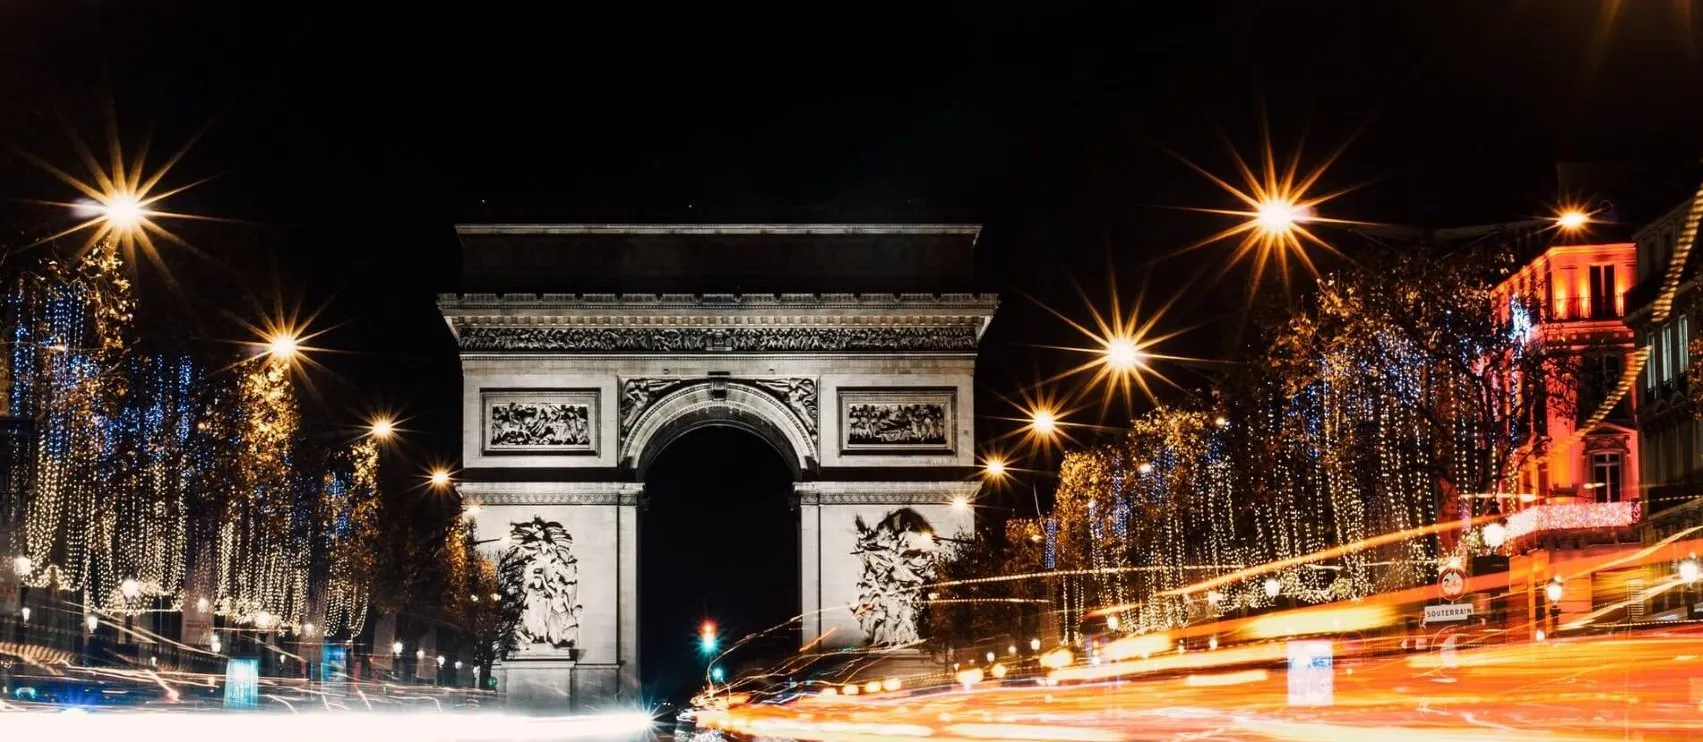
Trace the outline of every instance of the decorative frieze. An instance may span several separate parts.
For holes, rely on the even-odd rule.
[[[466,293],[439,295],[440,309],[458,312],[481,309],[583,309],[598,311],[614,308],[644,309],[657,307],[676,308],[714,307],[844,309],[863,307],[982,309],[991,313],[998,303],[995,294],[950,293],[942,294],[851,294],[847,293],[727,294],[601,294],[529,293],[521,294]]]
[[[825,352],[975,352],[977,345],[977,328],[969,326],[895,327],[751,327],[679,328],[653,327],[528,327],[475,325],[461,328],[458,334],[463,351],[555,352],[732,353]]]

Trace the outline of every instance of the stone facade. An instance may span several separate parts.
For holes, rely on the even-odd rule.
[[[857,522],[878,523],[899,511],[944,537],[972,530],[971,510],[952,503],[975,495],[974,374],[976,344],[998,304],[994,296],[970,294],[485,294],[440,296],[440,308],[460,344],[464,389],[461,495],[479,506],[475,523],[493,558],[508,546],[497,538],[513,524],[542,518],[571,535],[577,566],[577,637],[570,647],[528,643],[496,674],[515,703],[586,708],[638,696],[638,510],[647,468],[672,441],[701,426],[732,426],[755,433],[780,452],[794,472],[799,510],[803,639],[832,647],[863,644],[869,639],[859,623],[859,575],[870,573],[859,551]],[[792,241],[845,228],[831,226],[746,228],[740,239],[760,241],[770,229]],[[645,239],[705,239],[715,228],[644,227]],[[934,242],[955,235],[973,243],[975,228],[921,227]],[[906,227],[883,227],[884,250],[906,234]],[[502,227],[504,238],[527,235],[526,228]],[[550,226],[548,234],[576,233],[574,226]]]

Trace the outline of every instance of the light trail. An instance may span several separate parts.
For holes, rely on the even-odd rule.
[[[1177,588],[1156,593],[1160,596],[1183,595],[1214,589],[1236,582],[1315,562],[1322,561],[1389,544],[1460,529],[1498,520],[1500,515],[1491,515],[1469,520],[1454,520],[1375,536],[1355,542],[1246,568],[1208,580]]]
[[[1291,705],[1285,642],[1267,642],[1209,652],[1169,653],[1141,661],[1075,667],[1054,674],[1048,685],[1033,680],[980,681],[971,687],[931,688],[879,696],[822,697],[781,705],[748,705],[705,712],[703,725],[745,735],[820,740],[1120,739],[1365,740],[1695,740],[1703,715],[1690,680],[1703,674],[1703,625],[1692,625],[1635,636],[1465,647],[1446,656],[1439,651],[1390,653],[1390,646],[1364,642],[1336,642],[1337,656],[1326,706]],[[1201,662],[1243,666],[1216,673],[1197,672]]]
[[[537,741],[588,739],[638,739],[650,733],[654,722],[648,714],[633,712],[575,716],[533,717],[500,714],[406,713],[258,713],[234,714],[163,711],[61,713],[32,711],[0,712],[0,724],[9,739],[30,740],[67,739],[72,740],[121,739],[153,741],[242,739],[246,742],[295,742],[318,739],[406,739],[414,742]]]

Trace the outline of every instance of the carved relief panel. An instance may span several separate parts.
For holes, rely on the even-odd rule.
[[[841,452],[847,454],[872,453],[949,453],[955,451],[956,406],[956,390],[948,388],[930,389],[841,389],[839,393]]]
[[[483,448],[486,453],[528,453],[595,454],[598,437],[598,394],[596,390],[485,390],[480,394],[483,419]]]

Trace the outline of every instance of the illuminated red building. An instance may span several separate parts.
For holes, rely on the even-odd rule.
[[[1637,353],[1635,333],[1624,322],[1627,293],[1635,278],[1637,249],[1633,242],[1553,245],[1498,286],[1493,299],[1507,311],[1512,325],[1552,353],[1559,349],[1577,365],[1573,378],[1552,381],[1551,394],[1562,398],[1541,408],[1534,423],[1538,434],[1520,462],[1514,491],[1505,497],[1504,551],[1510,555],[1511,591],[1516,595],[1513,614],[1536,618],[1538,628],[1593,609],[1596,588],[1589,577],[1567,575],[1565,563],[1640,538],[1636,527],[1642,515],[1638,434],[1631,395],[1623,394],[1623,372]],[[1560,601],[1548,600],[1549,583],[1559,578]],[[1618,402],[1604,411],[1604,402],[1617,396]]]
[[[1516,327],[1528,326],[1533,339],[1553,352],[1559,347],[1577,355],[1578,377],[1555,387],[1572,398],[1547,406],[1534,449],[1520,464],[1517,493],[1528,496],[1518,499],[1525,507],[1630,504],[1639,499],[1638,439],[1630,398],[1624,398],[1599,419],[1590,419],[1615,388],[1637,347],[1633,331],[1624,323],[1626,294],[1635,274],[1636,247],[1632,242],[1553,246],[1503,282],[1494,294],[1498,305],[1518,314],[1513,323]],[[1567,527],[1574,518],[1555,516],[1528,516],[1511,524],[1510,537]],[[1635,507],[1585,509],[1577,512],[1637,512]],[[1602,525],[1589,516],[1579,516],[1580,525]]]

